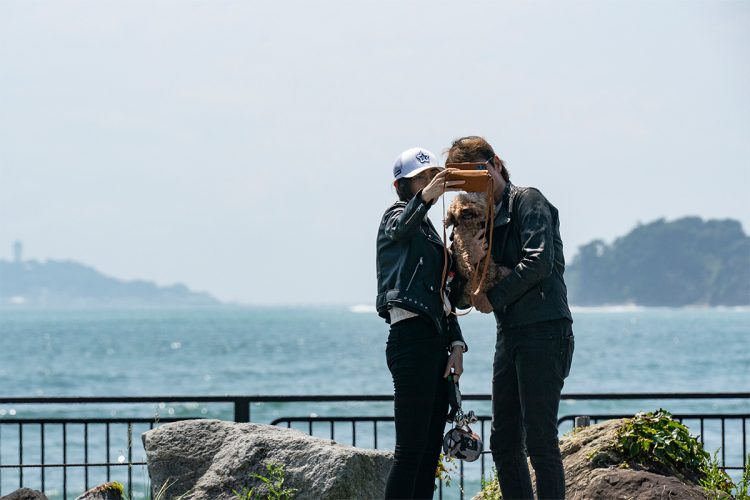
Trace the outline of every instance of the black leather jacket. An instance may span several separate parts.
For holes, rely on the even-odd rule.
[[[443,242],[427,216],[428,206],[422,199],[420,191],[408,202],[397,202],[387,209],[380,223],[377,239],[377,272],[378,292],[376,303],[378,314],[390,324],[389,305],[394,306],[417,313],[434,323],[439,333],[447,335],[446,344],[459,340],[465,342],[455,316],[451,315],[446,317],[440,293],[444,257]]]
[[[572,319],[567,300],[567,291],[563,276],[565,265],[562,240],[560,236],[558,211],[536,188],[520,187],[508,183],[503,194],[501,207],[496,217],[492,245],[493,260],[500,265],[513,269],[513,273],[488,291],[487,296],[493,306],[498,327],[516,327],[561,318]]]

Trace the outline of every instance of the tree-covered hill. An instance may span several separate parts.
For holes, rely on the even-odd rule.
[[[75,262],[50,260],[45,262],[32,261],[10,262],[0,260],[0,308],[93,308],[126,307],[148,308],[153,307],[209,307],[221,304],[207,293],[197,293],[180,284],[164,287],[145,281],[122,281],[102,274],[93,268]]]
[[[734,220],[712,220],[704,221],[697,217],[688,217],[670,222],[661,219],[638,227],[609,245],[598,239],[582,247],[567,269],[565,276],[571,304],[577,305],[634,304],[649,306],[679,306],[694,305],[727,306],[750,305],[750,238],[744,232],[740,223]]]

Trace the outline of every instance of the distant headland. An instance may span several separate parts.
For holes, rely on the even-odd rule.
[[[741,223],[735,220],[703,220],[697,217],[687,217],[670,222],[660,219],[647,224],[642,224],[609,245],[600,240],[595,240],[579,248],[578,253],[566,270],[565,276],[571,304],[582,306],[594,306],[623,304],[662,307],[701,306],[750,306],[750,237],[744,233]]]
[[[160,286],[144,280],[124,281],[103,274],[91,267],[69,260],[64,261],[48,260],[44,262],[23,259],[23,246],[18,241],[14,245],[14,259],[10,261],[0,260],[0,309],[32,309],[47,308],[51,309],[106,308],[161,308],[214,307],[224,305],[208,293],[194,292],[183,285]]]

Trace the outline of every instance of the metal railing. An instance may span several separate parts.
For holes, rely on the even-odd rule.
[[[62,471],[54,486],[61,488],[61,498],[68,499],[69,471],[77,471],[86,489],[90,486],[91,470],[105,471],[107,481],[111,480],[113,470],[126,468],[128,497],[133,498],[133,467],[145,467],[145,462],[137,457],[132,437],[136,428],[151,429],[163,423],[196,418],[206,418],[203,414],[186,413],[178,417],[160,418],[158,414],[148,418],[138,417],[87,417],[62,418],[57,408],[49,412],[38,410],[41,415],[33,418],[17,418],[0,414],[0,496],[20,487],[40,486],[43,491],[50,485],[49,469]],[[392,395],[309,395],[303,396],[258,395],[254,396],[172,396],[136,397],[0,397],[0,405],[21,405],[25,408],[54,406],[70,410],[71,406],[77,410],[94,405],[125,405],[130,408],[151,404],[177,403],[208,404],[224,407],[224,418],[240,422],[252,422],[251,408],[253,404],[324,403],[341,403],[341,407],[349,403],[387,403],[393,400]],[[720,421],[721,465],[730,471],[746,466],[747,446],[747,423],[750,413],[712,413],[675,413],[675,419],[698,422],[702,441],[706,422]],[[393,419],[392,415],[354,416],[288,416],[271,419],[270,424],[291,426],[301,423],[311,435],[324,424],[331,439],[337,439],[336,431],[342,423],[351,429],[351,444],[356,447],[358,430],[371,436],[372,448],[379,448],[379,429],[387,424],[391,436]],[[750,403],[750,392],[727,393],[630,393],[608,394],[569,394],[561,396],[563,401],[682,400],[739,400]],[[740,422],[742,439],[742,465],[726,463],[726,422],[735,420]],[[119,440],[126,443],[116,461],[112,459],[111,449],[115,430],[122,430],[125,435]],[[477,431],[488,447],[489,432],[486,427],[492,418],[481,414]],[[465,465],[459,461],[458,472],[461,499],[465,488]],[[589,415],[593,423],[606,419],[622,417],[626,415],[597,413]],[[104,447],[104,457],[92,457],[90,450],[92,441],[100,447]],[[465,394],[463,401],[490,401],[490,396]],[[486,451],[479,462],[477,473],[484,477],[487,471]],[[575,415],[564,415],[559,420],[559,424],[571,423]],[[71,429],[78,429],[82,434],[71,440]],[[50,460],[49,449],[59,452],[58,457]],[[33,480],[27,471],[38,471]],[[138,439],[138,453],[142,455],[143,450]],[[439,495],[443,498],[443,485],[441,481]],[[11,487],[8,475],[16,479]]]

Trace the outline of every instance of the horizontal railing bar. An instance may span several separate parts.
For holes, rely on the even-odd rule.
[[[365,416],[341,417],[337,416],[327,417],[322,417],[281,417],[274,420],[269,425],[277,425],[283,422],[344,422],[385,422],[394,421],[394,416]]]
[[[19,469],[20,468],[68,468],[75,467],[75,468],[90,467],[125,466],[123,467],[141,465],[147,465],[147,462],[125,462],[121,463],[82,463],[50,464],[4,464],[0,465],[0,469],[11,468]]]
[[[84,417],[68,418],[70,419],[56,417],[48,419],[44,418],[28,419],[12,419],[0,418],[0,424],[50,424],[52,425],[63,424],[126,424],[130,423],[137,424],[143,424],[156,422],[159,423],[171,423],[185,420],[202,419],[205,417],[167,418],[114,418],[110,419],[104,418],[93,418],[89,419]]]
[[[560,398],[570,400],[630,400],[653,399],[750,399],[750,392],[729,392],[725,393],[611,393],[589,394],[563,394]]]
[[[57,404],[74,403],[83,404],[108,403],[113,404],[179,402],[241,403],[298,402],[365,402],[380,401],[385,402],[394,400],[392,395],[277,395],[221,396],[137,396],[117,397],[113,396],[95,397],[0,397],[0,403],[7,404]],[[560,397],[564,400],[631,400],[654,399],[750,399],[750,392],[696,393],[661,393],[582,393],[564,394]],[[488,394],[467,394],[462,396],[463,400],[489,401],[492,397]]]
[[[750,418],[750,413],[693,413],[689,414],[672,414],[672,417],[676,419],[687,419],[685,420],[698,419],[716,420],[725,419],[745,419]],[[587,414],[586,416],[592,419],[605,419],[628,418],[633,418],[634,414]],[[574,420],[578,415],[566,415],[558,419],[558,423]]]
[[[277,425],[280,423],[298,423],[321,422],[352,422],[393,421],[395,417],[389,416],[366,416],[346,417],[332,416],[328,417],[320,416],[316,417],[292,416],[285,416],[273,420],[269,425]],[[701,419],[705,420],[740,419],[750,419],[750,413],[693,413],[689,414],[672,414],[673,418],[687,420],[696,420]],[[586,416],[592,419],[599,420],[605,420],[621,418],[632,418],[634,414],[591,414]],[[573,421],[578,415],[566,415],[558,419],[558,425],[564,422]],[[487,415],[477,415],[478,421],[487,421],[491,420],[491,416]]]

